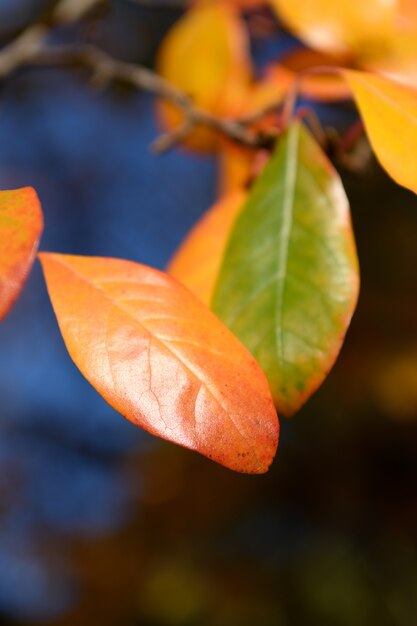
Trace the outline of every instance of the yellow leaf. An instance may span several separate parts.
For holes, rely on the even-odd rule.
[[[199,4],[187,11],[166,36],[159,53],[157,63],[157,71],[166,79],[185,93],[189,95],[198,106],[218,116],[232,115],[242,105],[251,77],[251,67],[246,30],[236,8],[231,4],[213,2],[206,4]],[[182,122],[182,113],[172,105],[162,102],[159,107],[163,122],[171,129]],[[212,131],[205,129],[193,133],[192,147],[203,149],[213,149],[216,141]]]
[[[347,0],[340,2],[333,0],[270,0],[278,15],[290,29],[310,46],[317,49],[334,53],[352,52],[356,55],[362,51],[364,46],[371,48],[378,47],[391,31],[396,17],[397,0]]]
[[[369,73],[344,69],[343,73],[352,91],[365,125],[373,149],[382,166],[397,183],[417,193],[417,90],[408,87],[384,77]]]

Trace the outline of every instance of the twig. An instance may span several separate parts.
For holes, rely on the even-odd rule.
[[[156,145],[157,150],[167,149],[181,141],[197,126],[203,126],[211,129],[246,147],[255,148],[265,147],[275,140],[276,136],[274,132],[257,131],[250,128],[253,123],[250,118],[241,120],[237,119],[220,118],[196,105],[191,98],[172,84],[154,72],[142,66],[118,60],[92,45],[78,45],[64,48],[51,47],[44,49],[26,61],[35,64],[60,64],[74,61],[91,68],[100,82],[119,80],[152,93],[172,103],[182,112],[184,119],[183,123],[180,127],[158,139]],[[265,113],[259,112],[259,118],[264,117],[269,110],[269,106]]]
[[[45,49],[47,36],[49,35],[51,28],[42,23],[36,23],[29,26],[25,29],[9,44],[0,50],[0,79],[1,79],[12,73],[21,66],[29,62]],[[52,20],[53,24],[61,24],[79,20],[96,5],[101,4],[102,0],[60,0],[55,7],[52,16]]]
[[[55,23],[69,23],[78,21],[88,13],[93,8],[103,3],[103,0],[60,0],[53,11],[52,18]]]
[[[195,104],[191,97],[154,72],[142,66],[118,60],[94,46],[87,44],[60,47],[48,46],[47,39],[51,28],[43,24],[34,24],[25,29],[14,41],[0,51],[0,80],[24,65],[35,64],[56,65],[75,61],[90,68],[96,81],[102,83],[119,80],[152,93],[176,106],[182,113],[183,121],[178,127],[158,137],[152,147],[154,151],[163,152],[183,141],[197,127],[208,128],[247,148],[256,149],[271,147],[293,118],[301,81],[307,73],[327,73],[338,71],[333,68],[316,68],[303,71],[295,80],[285,99],[269,105],[251,114],[235,119],[218,117]],[[95,6],[101,4],[103,0],[59,0],[52,15],[52,25],[80,19]],[[274,113],[279,113],[276,126],[266,130],[256,128],[256,124]],[[312,119],[313,127],[324,147],[327,145],[325,134],[317,120]]]

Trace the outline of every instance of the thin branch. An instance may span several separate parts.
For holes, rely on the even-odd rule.
[[[253,148],[265,147],[276,139],[276,133],[268,133],[264,131],[256,131],[249,127],[254,123],[249,119],[236,119],[220,118],[196,105],[190,97],[159,75],[143,66],[118,60],[93,45],[78,45],[59,48],[55,47],[45,48],[26,62],[37,64],[61,64],[75,61],[92,69],[95,77],[100,83],[121,80],[135,87],[152,93],[172,103],[182,112],[184,119],[183,125],[173,131],[162,136],[155,146],[158,151],[171,147],[181,141],[197,126],[203,126],[211,129],[246,147]],[[258,115],[261,119],[269,112],[270,106],[263,116],[260,111]]]
[[[46,26],[39,24],[35,24],[28,27],[17,37],[0,51],[0,79],[12,73],[21,66],[29,62],[41,52],[44,46],[45,39],[49,31]]]
[[[246,118],[238,119],[219,118],[208,111],[197,106],[189,96],[157,74],[142,66],[118,60],[94,46],[81,44],[67,47],[56,47],[48,46],[47,41],[51,28],[41,22],[29,26],[7,46],[0,50],[0,80],[13,73],[20,67],[32,64],[59,64],[75,61],[91,68],[97,81],[102,83],[117,80],[121,80],[136,87],[152,93],[174,104],[183,113],[183,123],[177,128],[159,137],[152,148],[159,152],[166,150],[181,142],[197,126],[209,128],[246,147],[253,148],[267,147],[276,140],[276,132],[255,131],[251,128],[255,122],[262,119],[272,111],[278,109],[275,105]],[[52,14],[52,25],[71,22],[79,20],[95,6],[101,4],[103,0],[59,0]]]
[[[4,47],[0,50],[0,79],[4,78],[13,72],[21,66],[28,63],[45,49],[46,45],[46,40],[52,28],[40,22],[28,26],[9,44]],[[74,22],[79,20],[95,6],[101,4],[103,0],[60,0],[55,7],[52,14],[52,20],[53,24],[60,24]]]
[[[75,22],[81,19],[91,10],[95,7],[103,3],[103,0],[60,0],[54,10],[52,15],[54,23],[70,23]]]
[[[245,147],[255,149],[271,147],[293,118],[301,81],[306,73],[327,73],[338,71],[333,68],[316,68],[307,70],[298,75],[284,100],[277,101],[251,114],[235,119],[217,117],[208,111],[196,105],[192,98],[159,75],[143,66],[118,60],[93,45],[83,44],[62,47],[48,46],[47,41],[50,28],[43,24],[34,24],[26,29],[11,43],[0,51],[0,80],[24,65],[37,64],[53,65],[77,62],[91,69],[95,80],[102,84],[116,80],[123,81],[135,87],[152,93],[176,106],[182,112],[183,120],[178,127],[158,137],[152,147],[154,151],[163,152],[183,141],[197,127],[208,128]],[[95,6],[101,4],[103,0],[60,0],[56,6],[52,15],[52,24],[65,23],[79,20]],[[256,128],[256,124],[272,114],[277,114],[277,126],[266,130]],[[313,131],[318,129],[318,139],[326,146],[326,136],[317,120],[312,118]]]

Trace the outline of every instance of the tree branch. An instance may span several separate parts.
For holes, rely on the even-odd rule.
[[[121,80],[137,88],[146,90],[172,103],[182,112],[184,120],[180,127],[160,137],[154,146],[157,151],[162,151],[172,147],[184,139],[195,127],[202,126],[209,128],[246,147],[255,149],[268,146],[276,140],[276,132],[257,131],[251,128],[254,122],[271,113],[273,107],[269,106],[264,112],[258,112],[257,116],[239,119],[220,118],[196,105],[190,97],[159,75],[143,66],[118,60],[93,45],[78,45],[63,48],[51,47],[42,49],[31,58],[26,60],[27,63],[53,65],[71,62],[77,62],[90,68],[98,81],[102,83],[114,80]],[[276,103],[275,110],[279,109],[280,103]]]
[[[28,26],[9,44],[0,50],[0,79],[4,78],[23,65],[30,62],[46,48],[46,40],[52,28],[40,22]],[[52,13],[52,25],[75,22],[79,20],[94,7],[102,3],[102,0],[60,0],[56,5]]]
[[[159,137],[152,148],[159,152],[166,150],[181,142],[197,127],[206,127],[246,147],[255,149],[270,146],[276,140],[277,134],[274,130],[268,132],[252,129],[255,123],[279,108],[281,104],[270,106],[254,115],[239,119],[230,119],[217,117],[208,111],[197,106],[189,96],[154,72],[142,66],[118,60],[94,46],[86,44],[79,44],[74,46],[56,47],[47,45],[47,39],[53,25],[77,21],[95,6],[101,4],[103,0],[60,0],[52,13],[52,27],[41,23],[30,25],[8,45],[0,50],[0,79],[7,77],[22,66],[37,64],[56,65],[75,61],[91,69],[96,79],[102,82],[121,80],[133,86],[150,92],[175,105],[183,115],[183,122],[179,127]]]

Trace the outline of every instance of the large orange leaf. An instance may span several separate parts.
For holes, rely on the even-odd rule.
[[[371,143],[374,151],[381,164],[395,181],[399,184],[417,193],[417,90],[393,81],[385,77],[369,73],[350,70],[345,70],[344,75],[352,91],[365,125]]]
[[[240,108],[251,79],[251,66],[246,31],[237,9],[231,4],[216,2],[198,4],[189,10],[174,26],[165,38],[160,49],[157,61],[157,71],[170,82],[191,97],[198,106],[218,116],[231,115]],[[215,143],[215,135],[208,129],[201,128],[190,137],[189,146],[202,149],[212,149]],[[182,114],[170,104],[161,102],[159,108],[163,121],[170,129],[177,126],[182,122]]]
[[[62,334],[70,355],[83,374],[109,404],[131,421],[156,435],[197,451],[234,470],[250,473],[261,473],[267,470],[275,454],[278,438],[278,422],[266,378],[255,360],[230,331],[188,290],[168,275],[148,267],[124,260],[51,254],[41,254],[41,259],[49,292]]]
[[[356,54],[362,53],[364,47],[370,49],[383,45],[387,36],[392,30],[396,18],[397,0],[347,0],[339,3],[334,0],[271,0],[272,5],[288,27],[309,45],[320,50],[337,53],[352,52]]]
[[[206,304],[210,305],[212,295],[221,265],[230,232],[234,221],[245,201],[246,195],[245,191],[237,190],[225,196],[206,212],[189,233],[170,262],[168,272],[182,282]]]
[[[23,188],[17,190],[0,192],[0,319],[4,318],[16,300],[30,271],[36,252],[43,225],[42,211],[35,191],[31,188]]]

